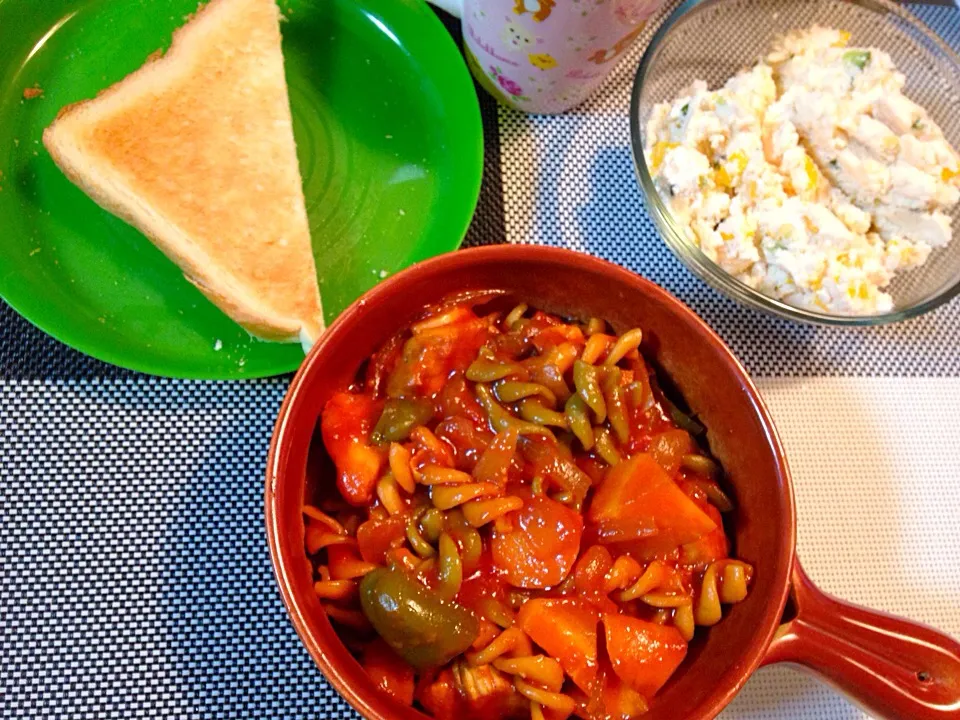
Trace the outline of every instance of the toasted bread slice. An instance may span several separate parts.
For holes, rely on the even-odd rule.
[[[266,340],[312,342],[323,329],[322,309],[297,158],[283,62],[278,8],[273,0],[212,0],[175,34],[169,51],[93,98],[64,108],[42,137],[45,145],[63,172],[101,206],[125,220],[148,236],[210,300],[251,333]]]

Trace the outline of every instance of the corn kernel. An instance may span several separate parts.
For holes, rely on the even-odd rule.
[[[713,176],[714,182],[717,187],[723,189],[728,189],[732,187],[733,181],[731,177],[723,165],[714,171]]]
[[[651,150],[650,157],[651,172],[656,173],[663,162],[668,151],[678,146],[678,143],[676,143],[665,141],[660,141],[655,144]]]
[[[808,190],[815,191],[818,185],[818,179],[819,177],[818,172],[813,162],[809,156],[805,156],[804,163],[804,167],[808,180]]]
[[[851,38],[851,32],[844,30],[839,30],[839,40],[832,44],[835,47],[845,47],[848,43]]]
[[[738,173],[742,173],[745,169],[748,163],[748,159],[745,152],[741,150],[734,152],[730,157],[730,160],[736,163]]]

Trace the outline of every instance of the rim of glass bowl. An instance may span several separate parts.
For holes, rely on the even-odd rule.
[[[755,290],[724,270],[687,239],[657,190],[647,166],[643,146],[643,129],[640,125],[640,97],[646,77],[655,59],[659,46],[675,25],[692,10],[701,6],[722,4],[725,0],[686,0],[667,17],[654,35],[644,53],[633,82],[630,106],[630,124],[631,144],[634,166],[645,205],[665,242],[687,267],[713,288],[752,308],[784,318],[814,324],[840,326],[873,326],[896,322],[915,317],[941,306],[960,294],[960,271],[954,282],[929,299],[907,307],[873,315],[840,315],[817,312],[793,306]],[[911,14],[887,0],[841,0],[878,14],[891,13],[910,25],[935,47],[960,75],[960,58],[931,30]]]

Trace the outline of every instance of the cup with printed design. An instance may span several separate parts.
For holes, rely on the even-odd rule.
[[[433,4],[461,18],[466,56],[472,72],[482,86],[503,104],[530,113],[561,113],[581,103],[593,93],[642,32],[648,19],[662,5],[662,0],[569,0],[559,3],[554,0],[430,0]]]

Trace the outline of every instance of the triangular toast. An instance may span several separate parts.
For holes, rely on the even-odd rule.
[[[93,98],[64,108],[42,137],[45,145],[62,171],[100,205],[145,233],[207,297],[252,334],[270,340],[312,342],[323,329],[322,312],[294,138],[282,55],[278,8],[273,0],[212,0],[175,34],[169,51]]]

